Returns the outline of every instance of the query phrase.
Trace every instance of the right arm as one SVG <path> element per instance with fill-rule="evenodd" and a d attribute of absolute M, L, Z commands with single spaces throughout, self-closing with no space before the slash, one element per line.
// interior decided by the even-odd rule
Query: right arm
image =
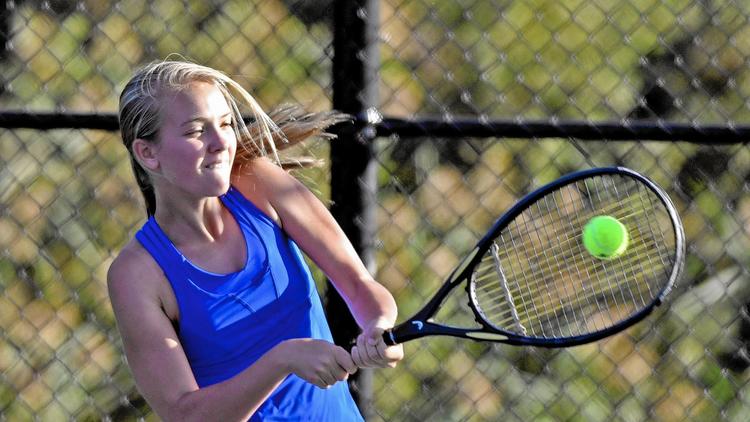
<path fill-rule="evenodd" d="M 108 290 L 129 365 L 139 390 L 152 408 L 163 420 L 247 420 L 289 374 L 294 373 L 305 380 L 323 388 L 345 379 L 357 369 L 347 351 L 325 341 L 309 339 L 294 339 L 280 342 L 249 367 L 226 381 L 204 388 L 199 388 L 170 319 L 175 317 L 176 303 L 168 282 L 158 266 L 140 245 L 133 240 L 114 261 L 108 273 Z"/>

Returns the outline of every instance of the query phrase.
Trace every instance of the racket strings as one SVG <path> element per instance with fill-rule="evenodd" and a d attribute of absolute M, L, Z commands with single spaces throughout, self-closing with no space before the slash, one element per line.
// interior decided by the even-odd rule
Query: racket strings
<path fill-rule="evenodd" d="M 559 255 L 554 255 L 554 260 L 555 266 L 551 266 L 552 261 L 543 250 L 542 254 L 538 254 L 533 256 L 527 256 L 528 261 L 545 262 L 550 266 L 547 268 L 538 268 L 530 273 L 527 272 L 523 273 L 529 275 L 532 279 L 540 277 L 545 273 L 558 273 L 565 266 L 563 258 Z M 571 256 L 583 253 L 582 249 L 577 251 L 573 248 L 581 248 L 579 239 L 571 238 L 560 242 L 559 246 L 561 250 L 569 250 Z M 648 251 L 653 249 L 654 245 L 647 243 L 646 240 L 641 242 L 630 242 L 637 245 L 631 248 L 629 253 L 644 254 Z M 527 235 L 527 232 L 520 235 Z M 503 256 L 507 258 L 508 255 Z M 575 261 L 574 265 L 578 263 Z M 480 281 L 483 279 L 477 279 Z"/>
<path fill-rule="evenodd" d="M 606 277 L 602 278 L 600 274 L 596 281 L 600 282 L 600 288 L 596 289 L 587 289 L 585 285 L 581 286 L 585 294 L 582 299 L 577 293 L 578 289 L 572 289 L 575 295 L 578 303 L 574 303 L 573 306 L 580 306 L 584 303 L 593 309 L 596 305 L 596 309 L 599 313 L 603 309 L 611 309 L 623 313 L 629 310 L 629 306 L 623 310 L 622 303 L 626 303 L 635 296 L 631 294 L 631 299 L 624 297 L 624 291 L 616 289 L 616 285 L 612 284 L 611 277 Z M 557 322 L 561 317 L 560 312 L 562 311 L 562 318 L 565 321 L 560 321 L 562 326 L 570 326 L 571 324 L 569 315 L 572 315 L 577 325 L 581 326 L 581 321 L 575 317 L 579 314 L 569 312 L 570 306 L 557 308 L 553 308 L 553 315 L 549 317 L 549 312 L 547 312 L 548 318 L 551 322 Z M 597 294 L 598 291 L 610 291 L 612 294 L 611 301 L 608 295 Z M 569 289 L 566 288 L 563 294 L 569 298 L 572 297 Z M 586 275 L 591 276 L 591 272 L 585 267 Z M 553 272 L 557 270 L 556 268 L 548 268 L 549 271 Z M 554 303 L 553 298 L 550 297 L 548 301 Z M 565 288 L 571 283 L 563 284 Z M 560 335 L 570 334 L 560 332 Z M 578 267 L 576 271 L 582 271 Z M 561 299 L 559 303 L 565 303 Z M 566 257 L 563 259 L 567 260 L 570 258 Z M 602 281 L 607 282 L 602 285 Z M 559 256 L 556 261 L 559 262 Z"/>
<path fill-rule="evenodd" d="M 500 290 L 500 288 L 495 281 L 497 276 L 493 273 L 487 270 L 479 269 L 476 274 L 481 274 L 475 278 L 477 285 L 484 288 L 486 293 L 490 294 Z M 560 257 L 556 255 L 554 263 L 548 262 L 548 268 L 537 268 L 529 272 L 524 272 L 524 276 L 531 278 L 542 277 L 550 273 L 559 273 L 568 268 L 567 264 L 561 263 Z M 641 296 L 641 302 L 644 304 L 650 301 L 653 296 L 650 285 L 646 283 L 646 286 L 649 290 L 647 297 Z M 643 252 L 644 255 L 653 248 L 643 243 L 640 247 L 641 252 L 635 250 L 630 252 L 637 254 Z M 525 295 L 521 292 L 520 299 L 530 299 L 540 292 L 534 291 Z M 643 269 L 638 272 L 634 270 L 631 276 L 637 276 Z M 576 268 L 573 270 L 577 273 L 586 271 Z M 508 256 L 497 257 L 501 261 Z M 577 295 L 579 291 L 575 290 L 572 292 Z M 573 265 L 578 265 L 575 261 Z M 485 284 L 490 287 L 484 287 Z"/>
<path fill-rule="evenodd" d="M 603 296 L 604 300 L 604 306 L 611 309 L 614 306 L 618 306 L 622 303 L 628 303 L 629 300 L 635 300 L 635 295 L 630 292 L 630 298 L 624 296 L 625 292 L 616 289 L 616 285 L 613 285 L 609 276 L 602 279 L 608 282 L 605 286 L 608 290 L 612 292 L 613 296 L 611 301 L 607 299 L 607 295 Z M 592 302 L 598 305 L 603 301 L 597 300 L 592 301 L 589 296 L 584 296 L 586 302 L 590 304 Z M 639 294 L 642 302 L 646 302 L 642 294 Z M 601 273 L 598 280 L 602 280 Z M 603 291 L 606 289 L 598 289 Z M 601 310 L 601 305 L 598 306 Z M 565 315 L 568 315 L 567 311 Z M 597 295 L 596 297 L 601 297 Z"/>
<path fill-rule="evenodd" d="M 623 176 L 599 176 L 571 184 L 542 198 L 516 218 L 495 240 L 495 245 L 478 265 L 472 277 L 478 311 L 491 324 L 504 330 L 539 337 L 571 337 L 605 329 L 651 303 L 667 281 L 674 257 L 675 241 L 668 212 L 655 193 L 635 181 Z M 614 216 L 628 228 L 630 245 L 621 256 L 606 260 L 595 259 L 582 247 L 581 236 L 583 227 L 592 217 L 604 214 Z"/>

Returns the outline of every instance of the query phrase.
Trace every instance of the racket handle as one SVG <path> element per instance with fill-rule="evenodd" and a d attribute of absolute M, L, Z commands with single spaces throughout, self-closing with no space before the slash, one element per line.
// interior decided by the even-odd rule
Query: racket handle
<path fill-rule="evenodd" d="M 409 320 L 383 332 L 383 338 L 385 343 L 390 346 L 402 343 L 432 334 L 436 334 L 438 333 L 435 328 L 435 325 L 417 320 Z"/>
<path fill-rule="evenodd" d="M 392 329 L 388 329 L 383 332 L 382 337 L 384 341 L 388 346 L 392 346 L 400 343 L 397 341 L 393 334 Z M 349 344 L 350 348 L 356 346 L 356 339 L 352 339 Z"/>
<path fill-rule="evenodd" d="M 393 334 L 392 328 L 384 331 L 383 335 L 383 339 L 386 344 L 390 346 L 392 346 L 398 344 Z"/>

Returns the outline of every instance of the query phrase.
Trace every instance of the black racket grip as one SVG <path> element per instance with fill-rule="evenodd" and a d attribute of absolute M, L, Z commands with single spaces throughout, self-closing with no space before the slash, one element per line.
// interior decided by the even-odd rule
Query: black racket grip
<path fill-rule="evenodd" d="M 392 346 L 398 344 L 393 334 L 392 328 L 387 330 L 383 332 L 383 339 L 385 343 L 389 346 Z"/>
<path fill-rule="evenodd" d="M 409 320 L 383 332 L 383 338 L 385 343 L 390 346 L 403 343 L 412 340 L 432 334 L 437 334 L 436 327 L 431 324 L 417 320 Z"/>
<path fill-rule="evenodd" d="M 386 329 L 383 334 L 382 337 L 387 346 L 392 346 L 400 343 L 397 341 L 393 334 L 392 329 Z M 356 339 L 352 339 L 349 344 L 349 348 L 356 346 L 357 342 Z"/>

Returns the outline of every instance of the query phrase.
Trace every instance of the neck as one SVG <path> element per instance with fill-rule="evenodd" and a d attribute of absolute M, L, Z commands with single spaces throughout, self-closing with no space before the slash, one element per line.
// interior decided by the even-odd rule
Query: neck
<path fill-rule="evenodd" d="M 218 197 L 208 197 L 195 199 L 189 198 L 162 197 L 157 191 L 156 198 L 156 211 L 154 217 L 173 243 L 177 245 L 204 241 L 214 242 L 225 230 L 224 220 L 225 208 Z"/>

